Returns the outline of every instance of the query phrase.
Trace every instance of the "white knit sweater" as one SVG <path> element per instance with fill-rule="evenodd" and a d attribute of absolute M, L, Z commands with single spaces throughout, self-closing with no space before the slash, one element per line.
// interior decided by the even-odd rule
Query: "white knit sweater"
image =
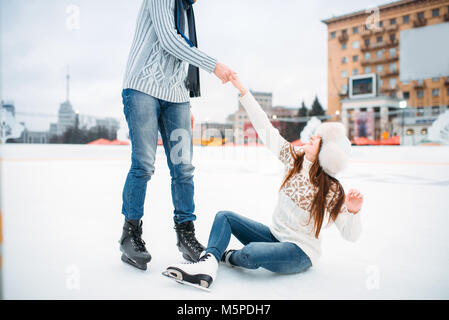
<path fill-rule="evenodd" d="M 311 260 L 314 265 L 321 254 L 321 232 L 318 239 L 315 237 L 313 229 L 313 221 L 309 223 L 310 211 L 311 202 L 317 190 L 315 186 L 309 181 L 309 170 L 312 163 L 304 157 L 303 163 L 301 171 L 290 178 L 290 179 L 279 192 L 278 201 L 273 214 L 270 229 L 272 233 L 279 241 L 295 243 L 306 253 Z M 293 165 L 294 160 L 290 152 L 290 143 L 286 141 L 272 125 L 263 110 L 254 98 L 249 92 L 239 99 L 246 110 L 251 121 L 260 138 L 265 144 L 276 156 L 285 165 L 284 176 Z M 353 214 L 349 212 L 344 204 L 335 222 L 336 226 L 344 238 L 350 241 L 355 241 L 359 238 L 361 231 L 361 223 L 360 212 Z M 326 215 L 323 223 L 323 227 L 327 227 L 334 223 L 328 223 L 329 212 L 326 209 Z M 329 203 L 335 192 L 331 189 L 326 197 L 326 202 Z"/>

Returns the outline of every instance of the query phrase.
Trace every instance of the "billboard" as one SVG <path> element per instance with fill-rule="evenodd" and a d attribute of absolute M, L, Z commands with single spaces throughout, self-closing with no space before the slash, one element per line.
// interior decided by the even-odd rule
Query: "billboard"
<path fill-rule="evenodd" d="M 371 74 L 367 74 L 355 76 L 349 78 L 349 96 L 352 100 L 352 98 L 360 98 L 375 97 L 377 92 L 376 78 L 376 74 L 372 73 Z"/>
<path fill-rule="evenodd" d="M 449 41 L 447 41 L 449 34 L 449 23 L 442 23 L 433 25 L 401 31 L 400 36 L 400 81 L 405 81 L 418 80 L 439 77 L 449 76 Z"/>

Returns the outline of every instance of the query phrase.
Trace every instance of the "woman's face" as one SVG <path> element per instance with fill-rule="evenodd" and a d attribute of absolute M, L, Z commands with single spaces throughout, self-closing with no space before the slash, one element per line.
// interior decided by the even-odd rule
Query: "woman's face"
<path fill-rule="evenodd" d="M 311 137 L 309 142 L 303 145 L 302 147 L 305 153 L 305 155 L 309 161 L 315 161 L 318 155 L 320 146 L 321 137 L 319 135 L 315 135 Z"/>

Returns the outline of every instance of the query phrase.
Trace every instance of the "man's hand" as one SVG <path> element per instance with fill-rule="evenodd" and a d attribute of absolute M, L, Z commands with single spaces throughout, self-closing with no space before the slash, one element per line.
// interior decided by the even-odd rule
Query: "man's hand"
<path fill-rule="evenodd" d="M 363 196 L 358 190 L 354 189 L 350 189 L 348 193 L 346 194 L 345 203 L 347 208 L 349 212 L 354 214 L 358 213 L 361 208 L 363 201 Z"/>
<path fill-rule="evenodd" d="M 222 63 L 218 62 L 214 71 L 214 73 L 222 82 L 224 84 L 230 81 L 230 76 L 234 73 L 229 67 Z"/>

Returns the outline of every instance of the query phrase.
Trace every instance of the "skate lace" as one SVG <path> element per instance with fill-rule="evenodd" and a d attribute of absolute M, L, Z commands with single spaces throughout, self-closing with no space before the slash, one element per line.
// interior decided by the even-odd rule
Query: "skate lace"
<path fill-rule="evenodd" d="M 129 232 L 131 238 L 131 242 L 133 246 L 136 250 L 140 252 L 144 252 L 146 251 L 145 244 L 146 244 L 144 240 L 141 238 L 142 232 L 141 230 L 136 230 L 130 229 Z"/>
<path fill-rule="evenodd" d="M 186 231 L 185 234 L 185 238 L 187 241 L 187 246 L 188 246 L 193 249 L 196 253 L 201 253 L 203 250 L 203 248 L 201 244 L 197 240 L 193 231 Z"/>

